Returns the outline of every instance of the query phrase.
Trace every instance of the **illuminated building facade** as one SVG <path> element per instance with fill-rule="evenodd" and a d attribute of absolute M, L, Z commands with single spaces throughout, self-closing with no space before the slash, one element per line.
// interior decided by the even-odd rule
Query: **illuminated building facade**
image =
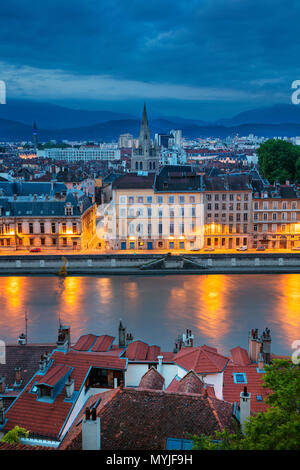
<path fill-rule="evenodd" d="M 254 191 L 252 204 L 253 204 L 252 218 L 253 232 L 253 247 L 263 246 L 273 249 L 291 249 L 300 247 L 300 194 L 295 187 L 287 182 L 289 184 L 281 185 L 277 184 L 268 187 L 260 191 Z"/>
<path fill-rule="evenodd" d="M 107 217 L 106 231 L 109 247 L 113 249 L 166 250 L 202 249 L 204 241 L 204 213 L 203 194 L 201 190 L 202 178 L 190 166 L 165 166 L 158 175 L 151 174 L 128 174 L 119 178 L 112 183 L 112 195 L 111 212 Z"/>
<path fill-rule="evenodd" d="M 234 249 L 242 246 L 246 246 L 250 247 L 251 241 L 251 212 L 252 188 L 247 175 L 226 175 L 219 177 L 204 177 L 204 184 L 205 224 L 205 247 L 217 249 Z"/>
<path fill-rule="evenodd" d="M 8 249 L 17 250 L 38 248 L 42 250 L 79 250 L 87 248 L 95 233 L 95 208 L 90 198 L 84 195 L 74 194 L 66 188 L 64 183 L 53 182 L 49 183 L 19 182 L 12 183 L 0 182 L 0 249 Z"/>

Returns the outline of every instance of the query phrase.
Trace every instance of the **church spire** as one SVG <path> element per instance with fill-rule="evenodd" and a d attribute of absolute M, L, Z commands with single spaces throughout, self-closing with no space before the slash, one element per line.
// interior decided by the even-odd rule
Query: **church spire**
<path fill-rule="evenodd" d="M 146 107 L 146 103 L 144 103 L 144 107 L 143 112 L 141 125 L 139 137 L 139 144 L 142 148 L 146 143 L 148 148 L 149 145 L 150 147 L 151 142 L 150 137 L 150 132 L 147 114 Z"/>

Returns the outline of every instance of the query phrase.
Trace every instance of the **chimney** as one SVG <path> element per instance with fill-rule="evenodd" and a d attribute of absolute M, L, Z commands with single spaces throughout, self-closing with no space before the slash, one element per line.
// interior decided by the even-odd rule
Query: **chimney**
<path fill-rule="evenodd" d="M 39 362 L 39 372 L 43 372 L 42 373 L 45 371 L 46 367 L 46 363 L 45 356 L 43 355 L 41 355 L 41 358 Z"/>
<path fill-rule="evenodd" d="M 96 408 L 93 408 L 91 412 L 89 408 L 86 408 L 85 417 L 82 423 L 82 450 L 101 450 L 101 432 L 100 419 L 96 413 Z"/>
<path fill-rule="evenodd" d="M 249 334 L 249 357 L 252 362 L 258 362 L 262 342 L 260 337 L 258 335 L 258 329 L 252 329 Z"/>
<path fill-rule="evenodd" d="M 265 327 L 265 331 L 263 331 L 262 336 L 262 348 L 263 358 L 265 362 L 265 363 L 270 364 L 271 360 L 271 340 L 270 329 L 266 328 Z"/>
<path fill-rule="evenodd" d="M 0 379 L 0 394 L 1 394 L 5 393 L 6 387 L 6 378 L 3 376 L 1 376 Z"/>
<path fill-rule="evenodd" d="M 119 348 L 125 348 L 126 344 L 126 327 L 122 325 L 122 321 L 120 318 L 119 329 Z"/>
<path fill-rule="evenodd" d="M 3 398 L 0 397 L 0 426 L 4 424 L 5 422 L 5 416 L 4 412 L 5 414 L 4 403 Z"/>
<path fill-rule="evenodd" d="M 18 344 L 21 345 L 26 345 L 27 343 L 27 339 L 25 334 L 23 333 L 22 332 L 19 336 L 18 340 Z"/>
<path fill-rule="evenodd" d="M 258 367 L 259 371 L 263 371 L 264 369 L 264 360 L 262 352 L 261 352 L 259 356 L 258 365 Z"/>
<path fill-rule="evenodd" d="M 163 356 L 159 355 L 161 356 L 157 356 L 158 362 L 157 370 L 161 375 L 162 373 L 162 366 Z"/>
<path fill-rule="evenodd" d="M 57 347 L 57 349 L 67 352 L 68 352 L 70 345 L 71 341 L 70 338 L 70 326 L 64 326 L 60 324 L 59 326 L 58 335 L 58 339 L 56 343 Z"/>
<path fill-rule="evenodd" d="M 247 387 L 244 387 L 244 391 L 240 393 L 240 422 L 242 430 L 243 434 L 244 433 L 245 427 L 245 422 L 250 415 L 250 404 L 251 394 L 247 392 Z"/>
<path fill-rule="evenodd" d="M 74 379 L 69 377 L 65 385 L 66 397 L 70 399 L 72 396 L 74 392 L 75 387 L 75 383 Z"/>
<path fill-rule="evenodd" d="M 17 366 L 16 368 L 15 366 L 15 381 L 14 386 L 16 387 L 20 387 L 22 382 L 21 375 L 21 368 Z"/>

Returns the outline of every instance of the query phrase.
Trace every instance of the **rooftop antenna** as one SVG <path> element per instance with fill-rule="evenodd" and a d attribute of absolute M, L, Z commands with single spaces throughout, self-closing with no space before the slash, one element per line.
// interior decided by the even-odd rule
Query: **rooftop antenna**
<path fill-rule="evenodd" d="M 26 341 L 28 344 L 28 317 L 27 310 L 25 310 L 25 329 Z"/>

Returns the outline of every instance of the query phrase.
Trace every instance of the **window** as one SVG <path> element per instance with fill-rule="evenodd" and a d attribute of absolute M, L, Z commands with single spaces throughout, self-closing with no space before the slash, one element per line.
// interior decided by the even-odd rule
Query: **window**
<path fill-rule="evenodd" d="M 174 204 L 175 202 L 175 197 L 173 196 L 169 196 L 168 199 L 169 204 Z"/>
<path fill-rule="evenodd" d="M 22 223 L 18 223 L 18 233 L 22 233 Z"/>
<path fill-rule="evenodd" d="M 120 211 L 120 217 L 126 217 L 126 209 L 125 208 L 121 208 Z"/>
<path fill-rule="evenodd" d="M 41 238 L 40 241 L 41 239 L 41 245 L 45 245 L 45 238 Z"/>
<path fill-rule="evenodd" d="M 163 228 L 162 223 L 159 223 L 158 226 L 158 233 L 161 234 L 162 234 L 163 230 Z"/>
<path fill-rule="evenodd" d="M 240 383 L 246 384 L 247 382 L 246 374 L 244 373 L 233 373 L 234 381 L 235 383 L 242 384 Z"/>
<path fill-rule="evenodd" d="M 269 214 L 265 213 L 263 215 L 263 220 L 268 220 L 268 215 Z"/>
<path fill-rule="evenodd" d="M 185 196 L 179 196 L 179 203 L 181 204 L 185 203 Z"/>
<path fill-rule="evenodd" d="M 217 202 L 215 205 L 215 210 L 219 210 L 219 205 Z"/>
<path fill-rule="evenodd" d="M 65 214 L 66 216 L 70 216 L 73 215 L 73 207 L 71 206 L 69 207 L 65 207 Z"/>
<path fill-rule="evenodd" d="M 163 196 L 157 196 L 157 202 L 158 204 L 162 204 L 163 202 Z"/>
<path fill-rule="evenodd" d="M 261 395 L 256 395 L 256 401 L 259 402 L 263 402 L 263 399 Z"/>
<path fill-rule="evenodd" d="M 152 217 L 152 210 L 153 209 L 149 208 L 148 207 L 147 212 L 148 217 Z"/>
<path fill-rule="evenodd" d="M 222 194 L 222 201 L 226 201 L 226 197 L 227 195 L 226 194 Z"/>
<path fill-rule="evenodd" d="M 62 233 L 66 233 L 66 223 L 63 223 L 62 226 Z"/>
<path fill-rule="evenodd" d="M 43 233 L 41 234 L 45 233 L 45 230 L 44 223 L 40 223 L 40 233 Z"/>
<path fill-rule="evenodd" d="M 130 204 L 134 204 L 134 196 L 129 196 L 128 199 L 128 203 Z M 126 203 L 126 200 L 125 201 Z"/>
<path fill-rule="evenodd" d="M 196 202 L 195 196 L 190 196 L 189 198 L 189 202 L 192 204 Z"/>
<path fill-rule="evenodd" d="M 73 233 L 76 234 L 77 232 L 77 224 L 75 223 L 73 223 L 72 226 Z"/>
<path fill-rule="evenodd" d="M 67 238 L 66 238 L 61 239 L 63 240 L 63 246 L 67 246 Z"/>
<path fill-rule="evenodd" d="M 56 225 L 57 224 L 53 223 L 51 225 L 51 231 L 54 235 L 56 232 Z"/>
<path fill-rule="evenodd" d="M 282 202 L 282 209 L 287 209 L 287 203 L 286 202 Z"/>
<path fill-rule="evenodd" d="M 143 196 L 139 196 L 137 197 L 137 201 L 139 204 L 143 204 L 144 202 L 144 197 Z"/>
<path fill-rule="evenodd" d="M 169 213 L 171 218 L 174 218 L 175 215 L 174 208 L 170 208 Z"/>
<path fill-rule="evenodd" d="M 126 196 L 120 196 L 119 200 L 120 204 L 126 204 Z"/>
<path fill-rule="evenodd" d="M 170 225 L 170 231 L 169 229 L 170 234 L 174 234 L 174 225 L 172 222 Z"/>
<path fill-rule="evenodd" d="M 215 201 L 218 201 L 219 199 L 219 195 L 217 194 L 215 194 Z"/>
<path fill-rule="evenodd" d="M 29 223 L 29 233 L 32 234 L 33 234 L 33 223 Z"/>
<path fill-rule="evenodd" d="M 148 204 L 152 204 L 153 200 L 153 197 L 151 196 L 147 196 L 147 202 Z"/>
<path fill-rule="evenodd" d="M 210 210 L 211 210 L 212 206 L 211 208 L 212 204 L 210 203 L 207 204 L 207 209 Z"/>
<path fill-rule="evenodd" d="M 211 194 L 207 194 L 206 197 L 208 201 L 211 201 Z"/>

